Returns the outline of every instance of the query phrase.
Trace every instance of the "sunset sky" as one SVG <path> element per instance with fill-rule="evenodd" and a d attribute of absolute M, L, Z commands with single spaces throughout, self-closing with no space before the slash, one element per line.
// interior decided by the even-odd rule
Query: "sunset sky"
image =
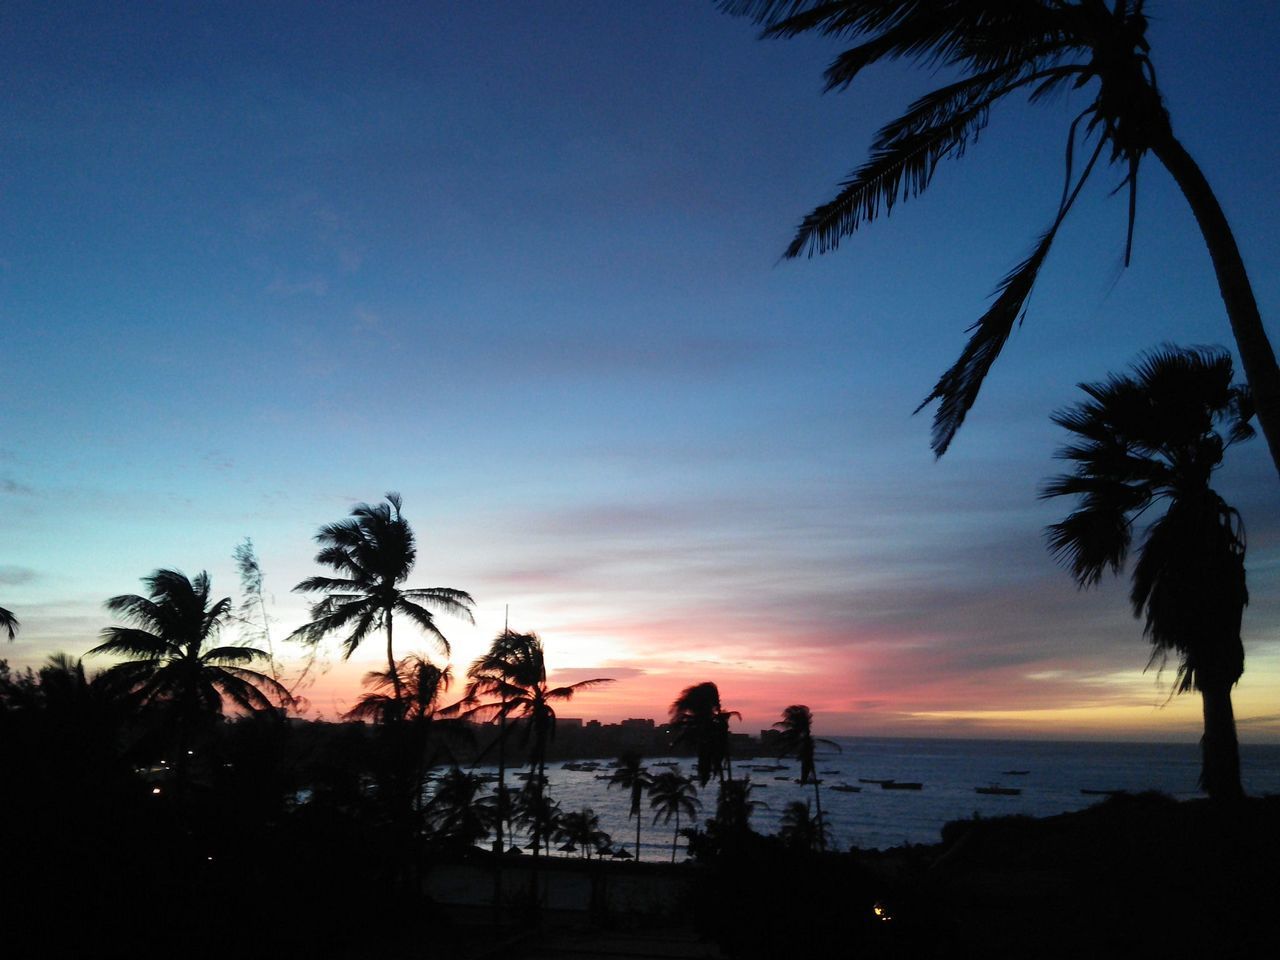
<path fill-rule="evenodd" d="M 159 566 L 212 574 L 216 596 L 239 594 L 231 552 L 247 536 L 260 552 L 279 639 L 306 619 L 307 601 L 289 588 L 314 572 L 315 530 L 396 489 L 421 543 L 412 585 L 462 587 L 477 598 L 475 627 L 441 617 L 458 674 L 504 625 L 541 633 L 555 681 L 607 675 L 619 682 L 565 706 L 562 716 L 662 718 L 682 686 L 712 679 L 752 733 L 797 701 L 811 706 L 825 734 L 1197 738 L 1199 698 L 1170 698 L 1173 665 L 1158 678 L 1121 580 L 1081 595 L 1043 547 L 1042 529 L 1069 509 L 1035 497 L 1063 437 L 1048 415 L 1161 341 L 1233 346 L 1207 254 L 1185 203 L 1156 161 L 1142 168 L 1134 264 L 1122 270 L 1126 210 L 1116 169 L 1098 174 L 1056 245 L 1033 300 L 950 453 L 934 462 L 927 414 L 910 414 L 957 354 L 995 284 L 1050 222 L 1061 190 L 1066 129 L 1083 100 L 1007 104 L 963 160 L 942 166 L 930 190 L 819 259 L 778 262 L 796 222 L 862 160 L 875 129 L 942 76 L 904 66 L 875 69 L 846 93 L 821 96 L 821 71 L 838 46 L 816 38 L 767 42 L 708 2 L 470 2 L 458 4 L 234 3 L 139 5 L 7 2 L 0 19 L 0 603 L 23 621 L 19 640 L 0 649 L 13 666 L 37 665 L 54 650 L 82 654 L 111 621 L 102 604 Z M 1236 230 L 1272 340 L 1280 340 L 1279 4 L 1150 2 L 1152 53 L 1177 133 L 1204 168 Z M 1242 740 L 1280 742 L 1280 489 L 1261 439 L 1232 451 L 1216 483 L 1248 525 L 1247 666 L 1235 699 Z M 331 716 L 351 705 L 380 652 L 376 643 L 343 664 L 333 643 L 309 715 Z M 433 651 L 404 627 L 399 651 Z"/>

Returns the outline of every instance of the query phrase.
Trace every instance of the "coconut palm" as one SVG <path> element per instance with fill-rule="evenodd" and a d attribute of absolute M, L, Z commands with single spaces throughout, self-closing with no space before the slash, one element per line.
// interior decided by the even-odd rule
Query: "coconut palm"
<path fill-rule="evenodd" d="M 15 615 L 10 611 L 4 608 L 0 608 L 0 629 L 6 632 L 10 641 L 15 640 L 20 623 Z"/>
<path fill-rule="evenodd" d="M 796 756 L 801 764 L 800 781 L 802 785 L 813 783 L 817 818 L 822 819 L 820 791 L 820 781 L 816 773 L 814 757 L 816 746 L 820 744 L 840 750 L 839 744 L 827 739 L 812 737 L 812 713 L 806 705 L 791 705 L 783 710 L 783 719 L 772 726 L 779 730 L 778 743 L 781 749 L 780 756 Z M 825 835 L 819 832 L 818 837 L 820 844 L 825 842 Z"/>
<path fill-rule="evenodd" d="M 178 778 L 184 778 L 188 742 L 198 729 L 223 713 L 226 702 L 248 712 L 273 710 L 290 702 L 289 692 L 271 677 L 252 668 L 253 664 L 270 660 L 265 650 L 240 645 L 215 645 L 232 609 L 230 597 L 212 601 L 210 579 L 204 571 L 192 579 L 177 571 L 162 569 L 143 579 L 149 595 L 120 595 L 107 600 L 107 609 L 133 625 L 109 627 L 102 631 L 103 642 L 89 651 L 90 655 L 101 654 L 131 658 L 108 669 L 109 682 L 131 692 L 141 707 L 158 712 L 169 724 L 178 749 Z"/>
<path fill-rule="evenodd" d="M 608 848 L 611 840 L 610 835 L 600 828 L 599 817 L 588 806 L 579 811 L 568 812 L 561 815 L 556 826 L 556 839 L 565 841 L 561 849 L 567 852 L 577 851 L 580 857 L 590 859 L 592 853 L 600 855 Z"/>
<path fill-rule="evenodd" d="M 1240 253 L 1223 212 L 1202 171 L 1173 132 L 1149 52 L 1144 0 L 934 0 L 720 0 L 720 8 L 754 18 L 771 38 L 814 32 L 850 40 L 856 44 L 838 55 L 826 72 L 827 90 L 846 89 L 870 64 L 898 58 L 916 59 L 933 69 L 942 64 L 958 77 L 914 102 L 902 116 L 881 127 L 868 159 L 847 178 L 834 198 L 805 216 L 784 256 L 828 252 L 862 225 L 927 189 L 941 160 L 961 157 L 986 126 L 991 107 L 1013 94 L 1026 92 L 1034 103 L 1062 90 L 1090 88 L 1094 96 L 1067 129 L 1065 183 L 1056 216 L 1030 252 L 999 284 L 993 304 L 971 328 L 971 336 L 958 361 L 943 374 L 921 407 L 938 400 L 931 446 L 941 457 L 975 401 L 980 385 L 1020 317 L 1059 228 L 1100 157 L 1120 168 L 1129 199 L 1127 262 L 1132 239 L 1139 165 L 1149 151 L 1168 169 L 1191 208 L 1208 248 L 1228 317 L 1275 464 L 1280 470 L 1280 375 Z M 1076 153 L 1088 154 L 1077 177 Z"/>
<path fill-rule="evenodd" d="M 402 690 L 393 649 L 393 613 L 404 616 L 435 640 L 442 653 L 449 654 L 449 643 L 436 625 L 432 610 L 448 613 L 472 622 L 472 597 L 465 591 L 447 587 L 407 588 L 401 587 L 412 571 L 417 555 L 415 536 L 407 520 L 401 515 L 402 498 L 395 492 L 386 494 L 386 504 L 358 504 L 347 519 L 323 526 L 314 539 L 322 546 L 315 562 L 332 568 L 339 576 L 315 576 L 304 579 L 293 589 L 297 592 L 326 594 L 311 609 L 312 621 L 295 630 L 291 636 L 315 644 L 333 632 L 348 631 L 343 642 L 344 658 L 349 658 L 369 635 L 380 628 L 385 634 L 387 666 L 395 702 L 402 700 Z"/>
<path fill-rule="evenodd" d="M 504 630 L 488 655 L 473 664 L 471 672 L 476 674 L 468 698 L 491 697 L 491 701 L 473 706 L 467 714 L 474 717 L 494 716 L 520 721 L 531 774 L 524 792 L 539 795 L 544 791 L 546 750 L 555 733 L 556 714 L 552 703 L 570 700 L 578 691 L 612 682 L 611 678 L 594 678 L 558 687 L 548 686 L 543 643 L 536 634 L 521 634 Z M 544 835 L 538 826 L 539 820 L 534 818 L 534 855 L 538 855 Z"/>
<path fill-rule="evenodd" d="M 1198 690 L 1203 698 L 1202 785 L 1212 798 L 1234 798 L 1242 795 L 1231 689 L 1243 673 L 1242 614 L 1247 602 L 1244 531 L 1239 515 L 1208 483 L 1226 448 L 1253 435 L 1248 388 L 1233 386 L 1231 357 L 1220 350 L 1163 348 L 1140 359 L 1127 376 L 1111 376 L 1106 382 L 1081 384 L 1089 399 L 1056 413 L 1052 419 L 1074 435 L 1057 456 L 1074 463 L 1074 472 L 1051 479 L 1042 496 L 1078 496 L 1076 511 L 1047 529 L 1048 546 L 1083 588 L 1097 584 L 1107 569 L 1120 574 L 1134 539 L 1134 526 L 1140 516 L 1155 516 L 1140 537 L 1129 594 L 1135 616 L 1145 617 L 1145 633 L 1153 647 L 1151 661 L 1162 666 L 1170 655 L 1178 657 L 1176 693 Z"/>
<path fill-rule="evenodd" d="M 714 682 L 703 682 L 684 689 L 670 708 L 670 725 L 673 732 L 673 745 L 691 744 L 697 752 L 697 770 L 700 786 L 705 787 L 713 774 L 722 780 L 732 775 L 729 741 L 729 720 L 741 716 L 738 712 L 722 710 L 718 688 Z"/>
<path fill-rule="evenodd" d="M 635 857 L 638 862 L 640 858 L 641 819 L 641 802 L 645 792 L 651 788 L 654 781 L 652 776 L 642 765 L 639 757 L 634 754 L 627 754 L 620 758 L 607 784 L 607 789 L 617 786 L 630 791 L 630 804 L 628 818 L 634 817 L 636 821 L 636 848 Z"/>
<path fill-rule="evenodd" d="M 784 809 L 780 820 L 779 839 L 787 846 L 793 849 L 807 852 L 825 850 L 830 839 L 828 826 L 821 812 L 814 813 L 807 802 L 791 801 Z"/>
<path fill-rule="evenodd" d="M 665 825 L 676 819 L 673 834 L 671 862 L 675 862 L 677 844 L 682 816 L 690 820 L 696 817 L 701 805 L 692 779 L 682 774 L 677 770 L 669 770 L 657 774 L 650 789 L 650 807 L 655 810 L 653 821 L 656 826 L 660 818 Z"/>
<path fill-rule="evenodd" d="M 478 795 L 483 781 L 478 777 L 454 766 L 437 783 L 435 791 L 425 809 L 427 821 L 439 842 L 467 849 L 484 839 L 493 828 L 496 810 Z"/>

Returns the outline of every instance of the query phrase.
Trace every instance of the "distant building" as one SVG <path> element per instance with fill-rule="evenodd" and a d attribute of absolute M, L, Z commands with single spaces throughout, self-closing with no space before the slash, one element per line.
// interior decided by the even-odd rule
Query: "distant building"
<path fill-rule="evenodd" d="M 556 717 L 556 724 L 558 728 L 571 729 L 582 729 L 584 725 L 584 720 L 580 718 L 568 718 Z"/>
<path fill-rule="evenodd" d="M 619 726 L 625 729 L 636 728 L 651 731 L 655 729 L 655 721 L 652 719 L 642 719 L 635 718 L 624 720 L 620 722 Z"/>

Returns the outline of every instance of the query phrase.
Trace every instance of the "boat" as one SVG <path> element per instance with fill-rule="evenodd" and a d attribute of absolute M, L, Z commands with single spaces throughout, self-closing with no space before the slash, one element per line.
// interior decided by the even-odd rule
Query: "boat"
<path fill-rule="evenodd" d="M 1021 794 L 1021 789 L 1001 786 L 995 784 L 984 787 L 975 787 L 975 793 L 986 795 L 1016 796 Z"/>
<path fill-rule="evenodd" d="M 1028 774 L 1029 770 L 1006 770 L 1002 771 L 1002 775 L 1011 776 L 1024 776 Z"/>
<path fill-rule="evenodd" d="M 908 790 L 917 791 L 922 790 L 923 784 L 920 782 L 904 782 L 891 780 L 881 782 L 882 789 L 891 790 Z"/>
<path fill-rule="evenodd" d="M 823 775 L 834 775 L 838 773 L 838 770 L 831 769 L 829 770 L 825 770 L 819 771 Z"/>
<path fill-rule="evenodd" d="M 830 789 L 839 792 L 861 792 L 862 788 L 859 786 L 855 786 L 845 783 L 841 783 L 830 786 Z"/>
<path fill-rule="evenodd" d="M 772 779 L 780 781 L 790 781 L 792 778 L 788 776 L 776 776 Z"/>
<path fill-rule="evenodd" d="M 661 762 L 656 762 L 652 765 L 659 767 L 675 768 L 679 767 L 679 761 L 663 761 Z"/>
<path fill-rule="evenodd" d="M 882 779 L 862 778 L 858 778 L 858 782 L 864 784 L 878 784 L 882 786 L 888 783 L 893 783 L 893 779 Z"/>

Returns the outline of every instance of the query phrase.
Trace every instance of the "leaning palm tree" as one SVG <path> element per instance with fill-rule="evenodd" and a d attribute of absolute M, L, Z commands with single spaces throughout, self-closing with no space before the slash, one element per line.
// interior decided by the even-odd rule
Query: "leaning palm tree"
<path fill-rule="evenodd" d="M 645 792 L 653 785 L 653 777 L 641 763 L 639 756 L 632 754 L 625 754 L 619 761 L 608 781 L 607 788 L 611 789 L 615 785 L 630 792 L 630 804 L 628 818 L 634 817 L 636 821 L 636 845 L 635 860 L 640 861 L 641 817 L 641 802 Z"/>
<path fill-rule="evenodd" d="M 1082 588 L 1097 584 L 1106 570 L 1121 572 L 1134 539 L 1134 526 L 1140 516 L 1155 516 L 1141 536 L 1131 578 L 1130 598 L 1135 616 L 1145 617 L 1145 632 L 1153 648 L 1151 662 L 1162 666 L 1172 654 L 1178 658 L 1176 693 L 1198 690 L 1203 699 L 1202 786 L 1213 799 L 1242 796 L 1231 689 L 1243 673 L 1242 614 L 1247 601 L 1244 533 L 1239 514 L 1208 484 L 1227 447 L 1253 436 L 1248 388 L 1232 385 L 1232 363 L 1223 350 L 1162 348 L 1137 361 L 1131 375 L 1081 385 L 1089 399 L 1055 414 L 1053 420 L 1075 436 L 1057 455 L 1075 464 L 1073 472 L 1050 480 L 1042 496 L 1078 496 L 1077 510 L 1047 529 L 1048 545 Z"/>
<path fill-rule="evenodd" d="M 13 641 L 16 637 L 20 624 L 16 616 L 10 611 L 4 608 L 0 608 L 0 629 L 6 632 L 9 640 Z"/>
<path fill-rule="evenodd" d="M 680 773 L 678 769 L 661 772 L 656 776 L 650 789 L 650 805 L 655 811 L 653 822 L 656 826 L 660 818 L 665 825 L 676 819 L 673 834 L 671 861 L 674 864 L 682 816 L 691 820 L 695 817 L 701 805 L 692 779 Z"/>
<path fill-rule="evenodd" d="M 814 756 L 816 746 L 820 744 L 840 750 L 839 745 L 829 739 L 815 738 L 812 734 L 812 713 L 806 705 L 791 705 L 783 710 L 783 719 L 772 726 L 779 730 L 778 742 L 781 749 L 781 756 L 796 756 L 801 764 L 800 781 L 802 785 L 813 783 L 817 818 L 822 819 L 820 791 L 820 781 L 816 772 Z M 819 842 L 825 844 L 825 834 L 818 833 Z"/>
<path fill-rule="evenodd" d="M 196 730 L 223 713 L 227 703 L 248 712 L 272 710 L 290 703 L 289 691 L 271 677 L 251 668 L 253 664 L 270 660 L 266 652 L 253 647 L 214 644 L 231 611 L 230 597 L 212 601 L 210 579 L 204 571 L 192 579 L 177 571 L 162 569 L 143 579 L 148 595 L 120 595 L 107 600 L 106 608 L 132 625 L 109 627 L 102 631 L 103 642 L 87 652 L 130 658 L 106 671 L 110 682 L 130 691 L 141 707 L 157 711 L 171 726 L 177 745 L 179 779 L 183 777 L 189 740 Z"/>
<path fill-rule="evenodd" d="M 471 708 L 467 714 L 474 717 L 495 716 L 520 720 L 531 774 L 524 792 L 534 795 L 530 805 L 539 810 L 545 783 L 546 750 L 555 733 L 556 713 L 552 703 L 570 700 L 578 691 L 612 682 L 612 678 L 594 678 L 558 687 L 548 686 L 543 644 L 536 634 L 521 634 L 505 630 L 499 639 L 498 656 L 486 663 L 486 672 L 483 680 L 475 681 L 474 696 L 487 695 L 494 699 Z M 545 837 L 534 818 L 533 850 L 536 857 Z"/>
<path fill-rule="evenodd" d="M 945 452 L 976 398 L 982 382 L 1025 308 L 1035 281 L 1063 221 L 1100 158 L 1118 166 L 1129 197 L 1127 263 L 1132 242 L 1140 161 L 1151 152 L 1173 177 L 1196 218 L 1212 260 L 1220 291 L 1275 465 L 1280 470 L 1280 373 L 1236 241 L 1204 174 L 1174 134 L 1150 54 L 1144 0 L 931 0 L 718 0 L 721 8 L 756 19 L 767 37 L 789 37 L 810 31 L 853 41 L 826 70 L 826 90 L 846 89 L 868 65 L 904 57 L 951 69 L 958 78 L 923 96 L 879 131 L 869 159 L 849 175 L 834 198 L 805 216 L 784 255 L 788 258 L 834 250 L 842 238 L 928 187 L 941 160 L 961 157 L 986 126 L 991 108 L 1011 95 L 1026 92 L 1034 103 L 1062 90 L 1090 88 L 1093 98 L 1069 125 L 1066 141 L 1066 175 L 1057 213 L 1028 256 L 999 283 L 993 304 L 976 322 L 958 361 L 944 373 L 921 407 L 938 400 L 931 445 L 939 457 Z M 1080 151 L 1088 155 L 1077 176 L 1075 160 Z"/>
<path fill-rule="evenodd" d="M 807 802 L 793 801 L 787 804 L 783 811 L 780 821 L 779 838 L 785 846 L 795 850 L 806 852 L 825 850 L 830 839 L 828 826 L 824 816 L 820 811 L 815 814 L 810 808 Z"/>
<path fill-rule="evenodd" d="M 727 711 L 722 708 L 718 688 L 715 683 L 707 681 L 685 688 L 670 708 L 670 725 L 673 732 L 673 745 L 691 744 L 697 752 L 697 770 L 700 786 L 704 787 L 713 775 L 722 780 L 732 776 L 729 740 L 729 720 L 740 715 L 737 711 Z"/>
<path fill-rule="evenodd" d="M 435 640 L 444 654 L 449 654 L 449 643 L 434 622 L 433 609 L 474 622 L 471 612 L 473 600 L 467 592 L 447 587 L 406 588 L 402 585 L 413 569 L 417 553 L 415 535 L 401 512 L 402 498 L 395 492 L 386 494 L 386 504 L 357 504 L 348 519 L 323 526 L 314 539 L 322 546 L 315 562 L 332 568 L 339 576 L 315 576 L 304 579 L 293 589 L 298 592 L 326 594 L 311 609 L 312 620 L 290 635 L 315 644 L 333 632 L 349 631 L 343 641 L 344 658 L 349 658 L 364 640 L 377 629 L 385 633 L 387 666 L 395 701 L 402 700 L 402 688 L 396 666 L 393 644 L 393 613 L 406 617 Z"/>

